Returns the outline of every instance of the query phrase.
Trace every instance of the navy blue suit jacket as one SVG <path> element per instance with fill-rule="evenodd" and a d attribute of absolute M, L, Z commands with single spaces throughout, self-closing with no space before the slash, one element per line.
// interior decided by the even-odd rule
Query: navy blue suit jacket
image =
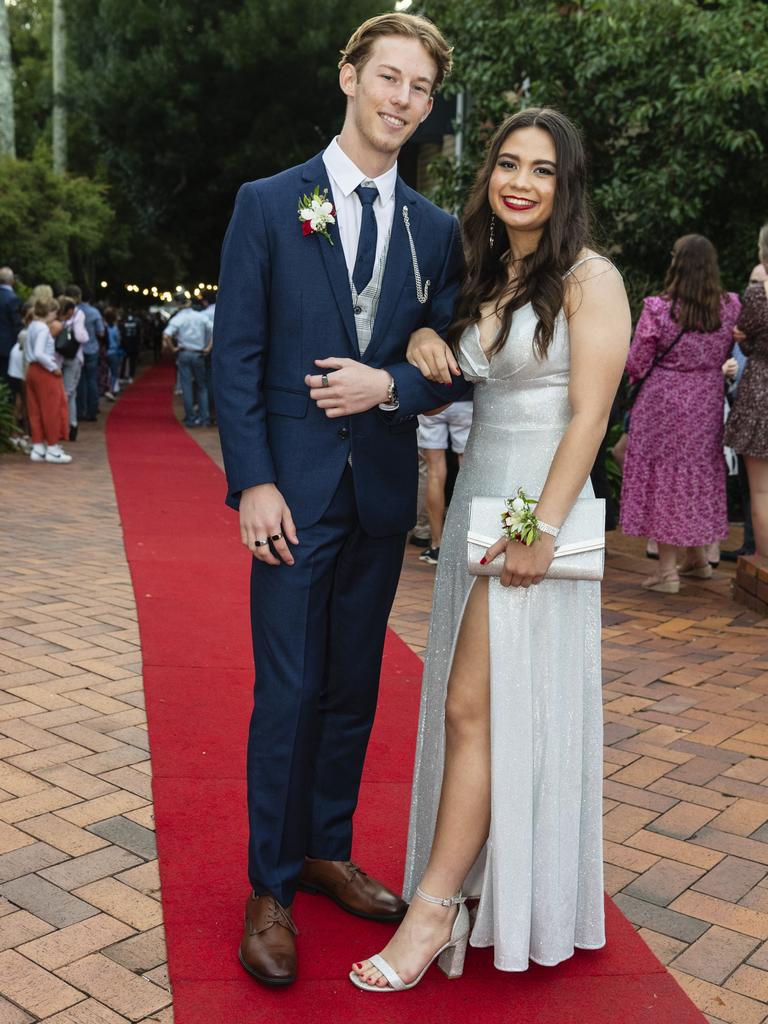
<path fill-rule="evenodd" d="M 318 234 L 304 237 L 297 213 L 299 201 L 317 185 L 332 192 L 321 154 L 306 163 L 241 187 L 224 243 L 214 330 L 213 371 L 217 415 L 228 483 L 227 503 L 236 508 L 243 488 L 274 481 L 284 497 L 299 529 L 317 522 L 331 502 L 351 452 L 356 500 L 361 524 L 371 536 L 384 536 L 408 530 L 415 520 L 417 483 L 416 413 L 462 398 L 469 386 L 460 378 L 450 386 L 433 385 L 403 359 L 410 333 L 423 325 L 444 333 L 450 321 L 464 261 L 457 220 L 397 179 L 392 234 L 373 335 L 362 362 L 387 369 L 396 381 L 400 405 L 398 413 L 385 413 L 377 408 L 350 417 L 329 419 L 310 398 L 304 375 L 319 372 L 313 360 L 336 355 L 360 359 L 347 269 L 337 224 L 329 228 L 334 245 Z M 428 303 L 418 302 L 412 259 L 402 211 L 406 205 L 422 279 L 431 281 Z"/>
<path fill-rule="evenodd" d="M 22 303 L 15 291 L 7 287 L 0 287 L 0 356 L 8 356 L 15 343 L 22 328 L 22 320 L 21 315 Z"/>

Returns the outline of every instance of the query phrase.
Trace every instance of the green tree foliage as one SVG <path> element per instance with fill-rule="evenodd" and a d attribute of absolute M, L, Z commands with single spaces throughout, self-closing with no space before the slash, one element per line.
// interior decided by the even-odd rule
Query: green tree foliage
<path fill-rule="evenodd" d="M 305 159 L 320 149 L 340 126 L 344 108 L 337 81 L 338 52 L 357 23 L 382 9 L 370 0 L 319 0 L 310 11 L 297 0 L 227 0 L 214 5 L 199 0 L 67 0 L 70 65 L 70 167 L 108 184 L 107 197 L 117 212 L 113 241 L 130 256 L 99 264 L 103 276 L 166 284 L 196 273 L 209 280 L 217 274 L 220 245 L 237 188 L 243 181 L 267 175 Z M 25 127 L 19 131 L 19 155 L 30 155 L 41 134 L 49 134 L 50 94 L 49 50 L 50 2 L 17 0 L 12 12 L 12 34 L 17 70 L 17 118 Z"/>
<path fill-rule="evenodd" d="M 109 241 L 109 257 L 99 261 L 100 275 L 164 284 L 196 274 L 215 279 L 220 246 L 237 187 L 245 180 L 270 175 L 317 152 L 340 126 L 344 108 L 338 88 L 336 65 L 339 49 L 359 22 L 382 8 L 371 0 L 319 0 L 310 13 L 296 0 L 227 0 L 214 6 L 198 0 L 67 0 L 69 47 L 69 166 L 77 173 L 105 183 L 107 200 L 117 212 Z M 49 145 L 51 105 L 50 41 L 51 21 L 50 0 L 13 0 L 10 11 L 16 82 L 15 95 L 18 155 L 31 158 L 42 140 Z"/>
<path fill-rule="evenodd" d="M 14 97 L 17 151 L 20 157 L 31 158 L 41 140 L 50 142 L 50 126 L 49 121 L 52 105 L 52 86 L 50 61 L 51 39 L 51 15 L 50 2 L 42 3 L 37 0 L 16 0 L 8 7 L 14 69 Z"/>
<path fill-rule="evenodd" d="M 112 222 L 112 212 L 104 197 L 104 187 L 84 178 L 56 175 L 51 168 L 50 154 L 42 153 L 32 160 L 15 160 L 9 157 L 0 159 L 0 179 L 2 183 L 3 201 L 0 205 L 0 235 L 3 261 L 11 265 L 28 285 L 43 281 L 63 283 L 103 247 Z"/>
<path fill-rule="evenodd" d="M 449 89 L 467 89 L 470 99 L 463 166 L 446 166 L 441 199 L 460 204 L 481 158 L 490 127 L 521 106 L 553 105 L 573 118 L 583 129 L 588 149 L 599 240 L 627 274 L 634 300 L 659 286 L 675 238 L 691 230 L 705 234 L 718 246 L 726 284 L 740 290 L 755 259 L 756 232 L 768 213 L 765 186 L 768 113 L 768 4 L 754 0 L 580 0 L 571 3 L 552 0 L 428 0 L 427 12 L 456 43 L 456 66 Z"/>

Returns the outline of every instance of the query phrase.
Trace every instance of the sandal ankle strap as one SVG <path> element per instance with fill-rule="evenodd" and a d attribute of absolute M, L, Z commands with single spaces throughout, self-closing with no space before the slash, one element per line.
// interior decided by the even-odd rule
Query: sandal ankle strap
<path fill-rule="evenodd" d="M 452 907 L 466 902 L 466 897 L 462 894 L 461 890 L 453 896 L 448 898 L 439 898 L 425 893 L 421 888 L 417 886 L 416 893 L 420 898 L 427 902 L 446 907 Z"/>

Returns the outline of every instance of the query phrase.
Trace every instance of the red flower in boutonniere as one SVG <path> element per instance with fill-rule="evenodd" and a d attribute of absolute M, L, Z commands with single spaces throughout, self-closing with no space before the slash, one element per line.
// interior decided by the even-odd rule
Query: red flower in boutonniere
<path fill-rule="evenodd" d="M 336 211 L 334 205 L 328 200 L 328 189 L 324 189 L 321 194 L 318 184 L 310 196 L 304 195 L 299 202 L 298 213 L 302 228 L 302 232 L 305 237 L 315 233 L 320 234 L 333 246 L 333 241 L 330 236 L 327 226 L 336 223 Z"/>

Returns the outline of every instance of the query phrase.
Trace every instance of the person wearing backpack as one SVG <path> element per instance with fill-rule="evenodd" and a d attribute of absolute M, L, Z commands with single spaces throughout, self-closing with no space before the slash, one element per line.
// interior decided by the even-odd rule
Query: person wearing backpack
<path fill-rule="evenodd" d="M 75 301 L 77 310 L 83 313 L 88 340 L 82 349 L 83 361 L 82 373 L 78 387 L 78 415 L 81 420 L 95 422 L 99 412 L 99 370 L 100 346 L 105 336 L 105 328 L 100 312 L 90 302 L 90 293 L 84 293 L 77 285 L 71 284 L 64 290 L 66 295 Z"/>
<path fill-rule="evenodd" d="M 123 378 L 131 384 L 136 373 L 136 366 L 140 348 L 142 333 L 142 323 L 133 311 L 129 311 L 121 325 L 122 346 L 125 356 L 123 363 Z"/>
<path fill-rule="evenodd" d="M 62 358 L 62 379 L 67 400 L 69 428 L 68 437 L 70 442 L 76 441 L 78 432 L 77 391 L 83 368 L 83 347 L 90 340 L 85 324 L 85 316 L 82 310 L 78 309 L 73 298 L 62 295 L 59 299 L 59 311 L 58 318 L 61 324 L 60 333 L 57 337 L 57 351 Z"/>

